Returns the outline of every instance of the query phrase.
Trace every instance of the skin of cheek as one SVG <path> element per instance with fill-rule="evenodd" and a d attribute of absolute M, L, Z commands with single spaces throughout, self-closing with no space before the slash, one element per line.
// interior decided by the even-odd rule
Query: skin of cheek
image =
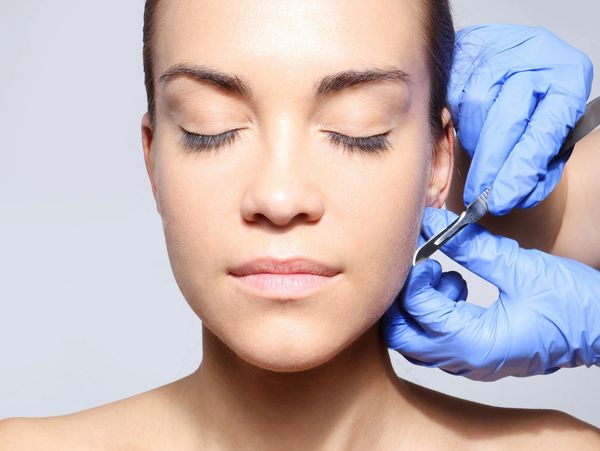
<path fill-rule="evenodd" d="M 325 208 L 318 224 L 309 225 L 306 221 L 284 233 L 274 233 L 273 225 L 245 224 L 240 211 L 243 196 L 261 186 L 261 170 L 266 164 L 255 156 L 261 151 L 257 142 L 253 150 L 245 152 L 247 144 L 221 148 L 217 154 L 184 154 L 177 146 L 175 132 L 155 133 L 155 176 L 169 259 L 179 288 L 193 310 L 208 328 L 239 356 L 256 366 L 275 371 L 297 371 L 312 368 L 328 360 L 354 341 L 380 318 L 402 287 L 410 266 L 425 200 L 430 165 L 425 121 L 421 127 L 409 127 L 392 140 L 393 149 L 380 156 L 347 154 L 329 144 L 317 149 L 281 179 L 293 180 L 297 196 L 317 193 Z M 227 275 L 227 267 L 258 255 L 276 254 L 283 249 L 294 249 L 291 253 L 312 256 L 343 268 L 342 279 L 336 284 L 302 301 L 280 302 L 255 298 L 236 289 Z"/>

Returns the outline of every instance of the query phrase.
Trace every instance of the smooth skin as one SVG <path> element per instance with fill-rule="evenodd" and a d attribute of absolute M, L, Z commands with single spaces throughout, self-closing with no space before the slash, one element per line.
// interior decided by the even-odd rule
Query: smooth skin
<path fill-rule="evenodd" d="M 202 319 L 203 359 L 197 370 L 181 380 L 129 398 L 73 414 L 50 418 L 12 419 L 0 423 L 0 449 L 138 449 L 149 450 L 224 449 L 298 450 L 381 449 L 592 449 L 600 444 L 597 430 L 561 412 L 495 408 L 457 399 L 403 381 L 394 374 L 387 348 L 379 338 L 378 321 L 403 285 L 415 247 L 424 206 L 440 207 L 447 197 L 453 165 L 453 130 L 449 112 L 444 111 L 443 137 L 434 143 L 428 123 L 429 78 L 420 25 L 420 1 L 302 0 L 295 1 L 173 0 L 164 4 L 156 52 L 155 77 L 177 63 L 203 64 L 239 76 L 250 86 L 253 96 L 247 99 L 185 76 L 157 86 L 157 119 L 154 125 L 145 114 L 142 124 L 144 158 L 157 208 L 163 222 L 168 252 L 176 281 L 191 308 Z M 260 255 L 305 255 L 324 261 L 342 270 L 339 282 L 311 296 L 289 302 L 254 297 L 233 284 L 227 268 Z M 331 72 L 397 66 L 409 74 L 411 82 L 366 82 L 319 99 L 313 95 L 314 83 Z M 389 132 L 390 150 L 380 154 L 350 153 L 333 144 L 327 130 L 355 137 Z M 215 151 L 185 152 L 180 142 L 183 128 L 194 133 L 215 134 L 243 127 L 236 141 Z"/>

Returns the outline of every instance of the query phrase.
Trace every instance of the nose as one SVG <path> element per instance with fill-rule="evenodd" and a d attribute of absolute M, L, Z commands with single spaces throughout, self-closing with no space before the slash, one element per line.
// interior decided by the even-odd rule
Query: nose
<path fill-rule="evenodd" d="M 284 139 L 272 140 L 261 152 L 261 162 L 242 199 L 241 214 L 246 221 L 256 223 L 265 221 L 280 227 L 288 226 L 296 221 L 315 222 L 322 217 L 324 210 L 323 196 L 317 181 L 318 168 L 314 168 L 315 160 L 311 163 L 308 155 L 299 139 L 292 139 L 289 135 Z"/>

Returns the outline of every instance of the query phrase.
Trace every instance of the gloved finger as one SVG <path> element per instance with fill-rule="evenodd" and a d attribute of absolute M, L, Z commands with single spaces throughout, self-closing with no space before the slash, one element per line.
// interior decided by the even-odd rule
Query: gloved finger
<path fill-rule="evenodd" d="M 443 272 L 439 281 L 435 288 L 438 291 L 443 295 L 448 298 L 455 301 L 466 299 L 468 292 L 466 281 L 462 278 L 461 274 L 455 271 L 450 271 L 446 272 Z"/>
<path fill-rule="evenodd" d="M 524 197 L 522 201 L 517 204 L 516 207 L 521 208 L 530 208 L 535 206 L 545 199 L 559 183 L 567 161 L 570 156 L 570 151 L 568 154 L 561 157 L 550 163 L 545 177 L 539 179 L 537 184 L 533 191 L 528 195 Z"/>
<path fill-rule="evenodd" d="M 481 63 L 489 46 L 486 41 L 479 36 L 478 31 L 484 26 L 473 26 L 468 28 L 464 28 L 456 31 L 455 54 L 453 61 L 447 96 L 455 128 L 460 130 L 462 126 L 462 118 L 466 119 L 465 128 L 472 130 L 480 130 L 488 111 L 500 88 L 499 84 L 491 83 L 480 89 L 469 84 L 470 79 Z M 479 132 L 466 134 L 465 138 L 473 137 L 475 141 L 469 148 L 474 149 L 479 136 Z M 486 110 L 480 115 L 477 108 L 472 108 L 474 104 L 482 106 Z M 488 94 L 490 85 L 497 86 L 496 90 L 492 88 L 493 93 Z M 488 70 L 487 73 L 491 75 L 492 71 Z M 489 100 L 485 97 L 489 96 Z"/>
<path fill-rule="evenodd" d="M 443 245 L 441 251 L 456 262 L 488 281 L 497 287 L 501 293 L 507 291 L 516 284 L 515 280 L 519 254 L 519 247 L 517 241 L 504 237 L 496 236 L 477 224 L 470 224 Z M 427 237 L 433 236 L 456 219 L 457 215 L 447 210 L 427 207 L 424 212 L 422 227 L 423 234 Z"/>
<path fill-rule="evenodd" d="M 482 326 L 479 319 L 486 309 L 482 307 L 462 301 L 458 301 L 452 315 L 448 317 L 446 330 L 412 337 L 405 333 L 405 341 L 398 351 L 402 353 L 404 357 L 412 363 L 424 366 L 455 370 L 465 367 L 466 362 L 464 352 L 468 349 L 478 354 L 477 344 L 473 342 L 473 333 L 477 334 L 476 330 Z M 466 367 L 471 367 L 467 363 Z"/>
<path fill-rule="evenodd" d="M 380 322 L 380 331 L 388 347 L 403 353 L 408 353 L 413 355 L 431 352 L 433 344 L 427 333 L 403 306 L 404 301 L 410 299 L 420 296 L 426 286 L 430 289 L 435 285 L 444 292 L 455 296 L 459 296 L 466 292 L 466 284 L 460 275 L 455 272 L 441 273 L 441 266 L 435 260 L 427 260 L 422 264 L 412 268 L 401 294 L 395 299 L 383 316 Z"/>
<path fill-rule="evenodd" d="M 465 150 L 472 156 L 477 146 L 489 111 L 496 100 L 502 87 L 502 83 L 496 83 L 492 71 L 479 71 L 472 73 L 461 94 L 460 100 L 457 105 L 458 114 L 455 122 L 458 137 Z"/>
<path fill-rule="evenodd" d="M 458 280 L 451 274 L 447 277 L 448 273 L 442 274 L 440 264 L 434 260 L 428 259 L 414 268 L 419 271 L 411 281 L 402 299 L 402 305 L 404 309 L 429 336 L 434 336 L 456 331 L 464 318 L 453 318 L 453 312 L 458 304 L 456 300 L 447 297 L 441 292 L 436 288 L 441 286 L 444 291 L 449 291 L 452 284 Z M 452 289 L 460 294 L 462 290 L 462 277 L 459 276 L 460 284 Z"/>
<path fill-rule="evenodd" d="M 401 353 L 404 358 L 409 362 L 415 365 L 420 366 L 431 368 L 434 368 L 439 366 L 439 362 L 429 362 L 421 360 L 418 359 L 412 356 L 406 351 L 403 352 L 399 350 L 396 350 Z M 429 354 L 420 354 L 426 356 Z"/>
<path fill-rule="evenodd" d="M 424 236 L 420 233 L 419 234 L 417 238 L 417 244 L 415 249 L 419 248 L 420 247 L 425 244 L 426 240 Z"/>
<path fill-rule="evenodd" d="M 435 347 L 434 342 L 428 336 L 425 331 L 413 322 L 409 321 L 399 323 L 395 322 L 382 322 L 380 326 L 380 333 L 387 347 L 395 350 L 400 353 L 415 356 L 426 356 L 431 353 L 433 347 Z M 424 365 L 428 363 L 423 360 Z"/>
<path fill-rule="evenodd" d="M 430 259 L 426 259 L 425 261 L 418 265 L 411 268 L 405 282 L 402 292 L 401 298 L 408 298 L 416 296 L 438 284 L 442 273 L 441 266 L 437 261 Z"/>
<path fill-rule="evenodd" d="M 456 365 L 456 368 L 453 367 L 449 368 L 439 368 L 443 371 L 454 376 L 461 376 L 472 380 L 479 381 L 484 381 L 489 382 L 497 380 L 505 376 L 498 375 L 491 370 L 487 368 L 474 368 L 464 364 L 462 365 Z"/>
<path fill-rule="evenodd" d="M 485 32 L 491 28 L 487 25 L 472 27 L 457 32 L 456 50 L 453 65 L 448 93 L 448 98 L 453 114 L 453 119 L 458 129 L 458 136 L 470 156 L 475 152 L 484 124 L 488 122 L 486 118 L 491 107 L 498 98 L 503 85 L 512 73 L 508 68 L 515 67 L 514 54 L 511 50 L 524 44 L 531 39 L 531 32 L 523 27 L 511 25 L 494 24 L 492 32 L 502 37 L 502 46 L 498 47 L 490 46 L 491 35 Z M 458 110 L 458 114 L 454 114 L 454 110 Z M 458 117 L 458 123 L 454 118 Z"/>
<path fill-rule="evenodd" d="M 471 163 L 465 183 L 464 200 L 466 204 L 471 202 L 493 183 L 501 167 L 525 131 L 530 118 L 536 107 L 538 102 L 546 93 L 549 85 L 541 77 L 529 72 L 522 72 L 510 76 L 503 85 L 497 99 L 491 107 L 484 123 Z"/>
<path fill-rule="evenodd" d="M 419 340 L 421 336 L 426 335 L 423 329 L 401 308 L 399 300 L 395 300 L 382 317 L 379 324 L 380 330 L 380 334 L 388 348 L 400 350 L 405 349 L 408 344 L 414 344 L 415 340 Z"/>
<path fill-rule="evenodd" d="M 380 322 L 380 334 L 387 347 L 395 350 L 401 354 L 410 362 L 416 365 L 433 367 L 438 359 L 440 344 L 436 342 L 435 338 L 431 337 L 402 309 L 390 309 L 384 315 Z"/>
<path fill-rule="evenodd" d="M 492 185 L 492 190 L 488 199 L 488 207 L 491 213 L 497 215 L 506 213 L 519 203 L 534 190 L 540 181 L 545 182 L 548 168 L 553 158 L 559 151 L 566 137 L 574 124 L 581 115 L 581 111 L 574 107 L 568 106 L 574 101 L 559 92 L 550 91 L 538 104 L 521 138 L 516 144 L 499 169 L 496 177 Z"/>
<path fill-rule="evenodd" d="M 428 353 L 433 343 L 428 337 L 426 333 L 402 307 L 402 298 L 405 292 L 404 288 L 400 294 L 389 307 L 380 320 L 379 325 L 380 334 L 387 347 L 402 353 L 407 352 L 414 353 L 419 351 L 426 354 Z"/>

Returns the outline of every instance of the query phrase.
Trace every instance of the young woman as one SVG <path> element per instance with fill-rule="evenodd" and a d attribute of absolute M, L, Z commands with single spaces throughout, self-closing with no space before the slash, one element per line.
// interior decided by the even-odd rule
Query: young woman
<path fill-rule="evenodd" d="M 148 0 L 145 18 L 145 62 L 149 109 L 142 122 L 144 157 L 157 208 L 162 219 L 170 261 L 179 288 L 203 324 L 203 359 L 197 370 L 181 380 L 130 398 L 66 416 L 5 421 L 0 432 L 0 449 L 142 449 L 146 450 L 237 449 L 426 449 L 587 448 L 600 446 L 597 430 L 560 412 L 489 407 L 439 394 L 399 379 L 393 371 L 386 346 L 379 337 L 378 322 L 404 284 L 416 243 L 423 207 L 444 204 L 453 168 L 453 130 L 445 95 L 454 42 L 448 2 L 431 0 L 317 1 Z"/>

